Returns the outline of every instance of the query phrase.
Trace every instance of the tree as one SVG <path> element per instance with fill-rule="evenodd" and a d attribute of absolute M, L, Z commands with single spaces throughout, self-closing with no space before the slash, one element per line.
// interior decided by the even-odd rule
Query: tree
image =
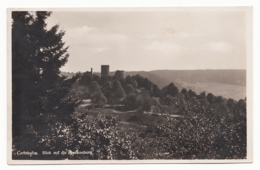
<path fill-rule="evenodd" d="M 204 92 L 203 92 L 198 96 L 202 98 L 206 97 L 206 93 Z"/>
<path fill-rule="evenodd" d="M 124 104 L 126 109 L 128 110 L 132 110 L 136 109 L 142 105 L 142 100 L 140 96 L 138 94 L 134 93 L 129 93 L 125 99 L 124 100 Z"/>
<path fill-rule="evenodd" d="M 91 73 L 90 72 L 87 72 L 83 73 L 83 74 L 80 79 L 79 82 L 81 85 L 86 86 L 90 85 L 93 79 L 93 81 L 95 81 L 92 77 Z"/>
<path fill-rule="evenodd" d="M 186 102 L 185 95 L 183 93 L 179 93 L 177 96 L 177 99 L 179 103 L 180 107 L 185 107 L 187 103 Z"/>
<path fill-rule="evenodd" d="M 108 75 L 109 76 L 105 76 L 101 77 L 101 83 L 102 85 L 111 80 L 112 80 L 112 77 Z"/>
<path fill-rule="evenodd" d="M 229 108 L 230 109 L 234 109 L 236 107 L 236 103 L 238 103 L 233 99 L 229 98 L 227 101 L 227 105 Z"/>
<path fill-rule="evenodd" d="M 61 114 L 73 113 L 73 101 L 70 97 L 66 98 L 72 84 L 76 81 L 77 77 L 76 77 L 67 81 L 65 76 L 60 76 L 60 68 L 66 63 L 69 56 L 67 52 L 68 47 L 64 47 L 65 43 L 61 40 L 65 33 L 64 31 L 58 31 L 58 24 L 47 30 L 45 21 L 51 14 L 51 12 L 42 11 L 34 12 L 12 12 L 12 124 L 13 146 L 18 150 L 36 150 L 37 148 L 36 138 L 30 138 L 25 134 L 28 132 L 27 128 L 31 127 L 32 131 L 39 129 L 48 129 L 49 116 L 45 116 L 51 114 L 57 116 Z M 19 142 L 23 140 L 31 141 L 33 143 L 25 142 Z"/>
<path fill-rule="evenodd" d="M 103 93 L 99 90 L 100 91 L 95 92 L 91 97 L 93 103 L 98 105 L 99 107 L 103 107 L 107 102 L 107 100 Z"/>
<path fill-rule="evenodd" d="M 98 84 L 99 84 L 103 83 L 101 82 L 101 78 L 97 75 L 93 74 L 93 76 L 92 80 L 98 82 Z"/>
<path fill-rule="evenodd" d="M 99 85 L 96 81 L 92 81 L 92 82 L 89 87 L 89 91 L 91 99 L 92 99 L 92 103 L 96 104 L 100 107 L 102 107 L 107 103 L 107 99 L 102 92 Z"/>
<path fill-rule="evenodd" d="M 123 88 L 122 87 L 121 83 L 117 80 L 115 80 L 113 81 L 112 94 L 115 102 L 121 101 L 120 100 L 125 97 L 126 97 L 126 94 Z"/>
<path fill-rule="evenodd" d="M 125 83 L 126 84 L 130 84 L 135 88 L 139 87 L 138 86 L 138 85 L 135 79 L 129 76 L 127 76 L 125 80 L 126 80 Z"/>
<path fill-rule="evenodd" d="M 174 97 L 178 95 L 179 91 L 178 88 L 173 84 L 175 83 L 170 83 L 170 84 L 162 89 L 162 90 L 164 94 L 168 94 Z"/>
<path fill-rule="evenodd" d="M 228 115 L 230 112 L 229 108 L 224 104 L 223 103 L 219 103 L 216 108 L 215 111 L 218 116 L 223 116 L 223 117 Z"/>
<path fill-rule="evenodd" d="M 135 88 L 130 84 L 127 84 L 124 89 L 125 89 L 126 94 L 128 94 L 132 92 L 135 92 Z"/>
<path fill-rule="evenodd" d="M 112 85 L 111 81 L 108 81 L 104 84 L 103 85 L 101 89 L 103 94 L 104 94 L 107 99 L 107 101 L 109 104 L 113 104 L 112 101 L 112 95 L 111 91 L 112 89 Z"/>
<path fill-rule="evenodd" d="M 218 96 L 218 98 L 217 96 L 215 102 L 220 104 L 220 102 L 221 104 L 224 100 L 222 96 Z"/>
<path fill-rule="evenodd" d="M 89 90 L 90 94 L 95 93 L 95 92 L 100 90 L 100 88 L 99 84 L 95 81 L 91 82 L 91 83 L 89 87 Z"/>
<path fill-rule="evenodd" d="M 245 110 L 246 112 L 246 101 L 242 99 L 241 98 L 238 102 L 238 108 L 242 110 Z"/>
<path fill-rule="evenodd" d="M 184 88 L 181 90 L 181 93 L 185 96 L 187 96 L 188 91 L 186 90 L 188 89 Z"/>
<path fill-rule="evenodd" d="M 149 96 L 144 96 L 143 99 L 142 107 L 144 111 L 151 111 L 151 108 L 154 102 L 152 98 Z"/>
<path fill-rule="evenodd" d="M 208 102 L 212 104 L 213 103 L 215 102 L 216 98 L 212 93 L 208 93 L 207 98 Z"/>
<path fill-rule="evenodd" d="M 136 81 L 138 85 L 138 87 L 144 87 L 144 81 L 145 79 L 141 76 L 138 74 L 132 77 L 136 80 Z"/>
<path fill-rule="evenodd" d="M 197 96 L 196 92 L 195 92 L 190 89 L 188 92 L 188 96 L 192 98 L 192 97 L 196 97 Z"/>
<path fill-rule="evenodd" d="M 59 25 L 54 26 L 49 30 L 47 30 L 45 21 L 51 14 L 51 12 L 42 11 L 33 13 L 25 12 L 12 12 L 12 17 L 13 21 L 12 26 L 12 68 L 13 112 L 14 115 L 29 114 L 30 116 L 34 116 L 40 113 L 47 112 L 51 112 L 60 102 L 60 101 L 66 94 L 67 89 L 63 87 L 62 83 L 65 81 L 65 77 L 60 77 L 60 68 L 66 63 L 69 56 L 67 52 L 68 47 L 64 47 L 65 43 L 61 41 L 65 33 L 66 32 L 62 31 L 58 32 Z"/>
<path fill-rule="evenodd" d="M 143 82 L 143 87 L 148 90 L 151 90 L 151 86 L 153 85 L 151 81 L 146 78 L 145 78 Z"/>
<path fill-rule="evenodd" d="M 160 89 L 159 89 L 157 85 L 153 85 L 153 90 L 151 95 L 155 97 L 161 97 L 162 93 Z"/>

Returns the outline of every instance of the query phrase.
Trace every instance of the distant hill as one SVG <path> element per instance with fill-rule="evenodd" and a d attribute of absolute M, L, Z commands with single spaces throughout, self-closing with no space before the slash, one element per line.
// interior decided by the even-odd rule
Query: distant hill
<path fill-rule="evenodd" d="M 67 79 L 69 79 L 73 77 L 76 73 L 72 72 L 62 72 L 62 70 L 60 74 L 67 77 Z"/>
<path fill-rule="evenodd" d="M 198 94 L 203 93 L 201 92 L 212 93 L 217 96 L 220 95 L 226 98 L 232 98 L 236 100 L 243 99 L 246 97 L 246 70 L 155 70 L 157 71 L 143 72 L 145 71 L 133 72 L 126 72 L 126 75 L 134 75 L 138 74 L 142 76 L 147 78 L 155 84 L 161 89 L 165 86 L 172 82 L 177 86 L 180 91 L 184 88 L 191 89 Z"/>
<path fill-rule="evenodd" d="M 174 82 L 175 81 L 179 81 L 191 83 L 204 82 L 211 82 L 227 84 L 233 85 L 246 86 L 246 70 L 158 70 L 154 71 L 149 72 L 157 76 L 163 77 L 163 78 Z"/>

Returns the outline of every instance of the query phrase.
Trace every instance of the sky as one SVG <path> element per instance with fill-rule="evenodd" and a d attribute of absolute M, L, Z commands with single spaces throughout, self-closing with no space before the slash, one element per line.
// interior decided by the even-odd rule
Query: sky
<path fill-rule="evenodd" d="M 225 8 L 158 8 L 112 9 L 95 9 L 84 11 L 53 11 L 52 15 L 46 20 L 48 29 L 57 24 L 66 32 L 63 39 L 69 47 L 68 52 L 70 55 L 67 64 L 60 69 L 67 72 L 90 71 L 91 66 L 94 72 L 100 72 L 102 65 L 110 65 L 110 71 L 120 70 L 131 71 L 172 70 L 213 69 L 246 69 L 247 41 L 247 15 L 245 8 Z"/>

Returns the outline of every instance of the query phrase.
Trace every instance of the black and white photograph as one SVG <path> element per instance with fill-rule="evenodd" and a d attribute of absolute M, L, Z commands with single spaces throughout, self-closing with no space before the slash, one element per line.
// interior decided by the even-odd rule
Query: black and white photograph
<path fill-rule="evenodd" d="M 147 7 L 145 8 L 88 8 L 8 9 L 9 58 L 10 76 L 10 107 L 8 111 L 8 164 L 32 164 L 73 163 L 77 161 L 85 163 L 173 163 L 252 162 L 252 66 L 252 7 Z"/>

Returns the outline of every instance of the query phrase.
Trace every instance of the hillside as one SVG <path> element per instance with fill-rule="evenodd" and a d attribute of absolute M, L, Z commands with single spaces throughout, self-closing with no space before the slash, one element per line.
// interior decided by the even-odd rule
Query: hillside
<path fill-rule="evenodd" d="M 184 90 L 180 92 L 175 85 L 171 83 L 162 89 L 156 88 L 150 80 L 137 74 L 137 73 L 154 78 L 158 77 L 148 72 L 130 72 L 135 76 L 130 76 L 123 79 L 119 79 L 115 77 L 109 76 L 102 80 L 99 76 L 93 76 L 93 79 L 89 79 L 88 74 L 79 74 L 76 78 L 65 80 L 68 90 L 65 96 L 55 108 L 52 113 L 45 113 L 45 117 L 40 115 L 34 118 L 27 133 L 22 134 L 20 137 L 30 142 L 25 142 L 25 146 L 21 148 L 16 141 L 14 144 L 14 148 L 12 153 L 13 159 L 33 159 L 26 155 L 16 154 L 24 148 L 41 153 L 42 150 L 51 151 L 61 150 L 65 154 L 48 154 L 50 155 L 38 154 L 32 158 L 36 160 L 47 159 L 63 160 L 64 159 L 74 160 L 78 159 L 83 160 L 112 160 L 175 159 L 245 159 L 247 155 L 246 140 L 246 100 L 242 99 L 238 101 L 223 98 L 216 93 L 212 94 L 196 94 L 192 91 Z M 234 85 L 211 82 L 196 83 L 197 87 L 218 89 L 218 91 L 223 92 L 229 87 L 231 91 L 239 85 Z M 175 80 L 179 85 L 184 86 L 191 83 L 186 83 L 179 80 Z"/>

